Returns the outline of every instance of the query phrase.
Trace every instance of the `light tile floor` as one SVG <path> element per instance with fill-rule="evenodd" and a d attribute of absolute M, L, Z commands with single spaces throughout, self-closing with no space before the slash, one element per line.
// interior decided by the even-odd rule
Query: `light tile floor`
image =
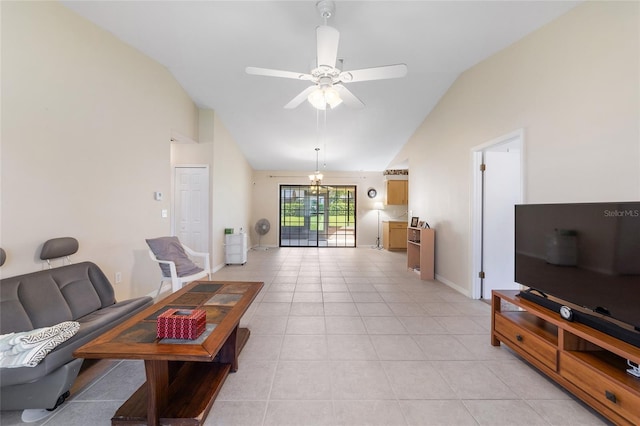
<path fill-rule="evenodd" d="M 213 276 L 219 280 L 265 281 L 265 286 L 240 324 L 249 327 L 252 334 L 240 357 L 240 370 L 228 377 L 206 421 L 206 425 L 350 425 L 599 425 L 608 423 L 543 376 L 504 347 L 497 348 L 490 345 L 490 306 L 484 302 L 471 300 L 441 283 L 434 281 L 421 281 L 405 268 L 406 254 L 363 248 L 283 248 L 250 252 L 246 266 L 227 266 Z M 34 424 L 67 426 L 109 425 L 112 414 L 144 380 L 143 364 L 135 361 L 123 361 L 118 363 L 44 420 Z M 1 412 L 0 424 L 4 426 L 21 424 L 19 412 Z"/>

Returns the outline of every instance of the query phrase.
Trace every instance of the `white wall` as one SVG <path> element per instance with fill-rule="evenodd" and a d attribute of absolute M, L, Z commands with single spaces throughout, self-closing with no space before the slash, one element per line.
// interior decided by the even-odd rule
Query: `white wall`
<path fill-rule="evenodd" d="M 559 202 L 640 200 L 640 27 L 639 2 L 590 2 L 582 4 L 558 19 L 463 73 L 444 96 L 391 164 L 408 159 L 410 172 L 410 208 L 414 215 L 425 217 L 436 231 L 436 274 L 461 291 L 471 295 L 470 243 L 471 239 L 471 148 L 521 128 L 525 130 L 525 202 Z"/>
<path fill-rule="evenodd" d="M 216 114 L 214 128 L 214 157 L 213 176 L 214 184 L 212 193 L 213 197 L 213 223 L 212 228 L 214 255 L 212 267 L 221 267 L 224 263 L 224 228 L 234 228 L 238 232 L 241 227 L 246 231 L 252 224 L 251 217 L 253 205 L 252 192 L 252 179 L 253 171 L 242 153 L 230 134 Z"/>
<path fill-rule="evenodd" d="M 375 201 L 385 201 L 386 187 L 382 171 L 376 172 L 334 172 L 322 171 L 324 177 L 322 183 L 328 185 L 357 185 L 357 213 L 356 217 L 357 225 L 356 245 L 362 247 L 376 244 L 377 230 L 377 211 L 373 209 Z M 309 185 L 308 175 L 313 171 L 255 171 L 253 178 L 253 204 L 250 234 L 253 245 L 258 245 L 258 237 L 252 226 L 261 218 L 267 218 L 271 224 L 271 231 L 260 240 L 263 246 L 278 246 L 279 200 L 279 185 Z M 406 206 L 387 206 L 380 216 L 381 221 L 392 218 L 396 220 L 406 220 Z M 378 191 L 378 196 L 372 200 L 367 197 L 366 192 L 371 186 Z"/>
<path fill-rule="evenodd" d="M 224 228 L 235 228 L 237 233 L 241 227 L 246 231 L 250 225 L 252 175 L 253 171 L 236 143 L 214 110 L 199 109 L 199 143 L 172 144 L 172 165 L 208 165 L 210 174 L 210 243 L 211 265 L 214 270 L 224 266 Z"/>
<path fill-rule="evenodd" d="M 170 209 L 170 197 L 161 202 L 153 200 L 154 190 L 170 194 L 170 138 L 172 129 L 197 140 L 197 110 L 193 102 L 164 67 L 55 2 L 2 2 L 2 81 L 1 246 L 7 250 L 8 259 L 1 272 L 4 277 L 42 269 L 38 256 L 43 241 L 54 237 L 73 236 L 80 241 L 80 251 L 72 258 L 76 261 L 90 260 L 100 265 L 112 282 L 116 271 L 122 272 L 123 283 L 115 285 L 118 299 L 149 293 L 158 286 L 159 268 L 148 258 L 145 237 L 169 234 L 170 219 L 161 218 L 161 208 Z"/>

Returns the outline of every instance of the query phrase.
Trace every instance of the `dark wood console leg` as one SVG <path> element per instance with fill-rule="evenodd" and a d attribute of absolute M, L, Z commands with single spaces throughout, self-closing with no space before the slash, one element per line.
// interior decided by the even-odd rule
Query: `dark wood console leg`
<path fill-rule="evenodd" d="M 500 346 L 500 340 L 496 337 L 495 332 L 495 314 L 499 312 L 501 307 L 501 298 L 492 291 L 492 302 L 491 325 L 491 346 Z"/>

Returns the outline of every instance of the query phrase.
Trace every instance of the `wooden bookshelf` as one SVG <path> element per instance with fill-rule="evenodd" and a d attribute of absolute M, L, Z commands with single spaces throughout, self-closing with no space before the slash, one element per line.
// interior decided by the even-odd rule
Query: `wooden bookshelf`
<path fill-rule="evenodd" d="M 422 280 L 433 280 L 435 276 L 434 271 L 435 230 L 430 229 L 407 227 L 407 267 L 417 272 Z"/>

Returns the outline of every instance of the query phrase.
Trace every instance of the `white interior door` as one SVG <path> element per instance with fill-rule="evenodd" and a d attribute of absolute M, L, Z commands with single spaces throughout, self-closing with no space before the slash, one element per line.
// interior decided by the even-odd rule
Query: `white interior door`
<path fill-rule="evenodd" d="M 195 167 L 176 167 L 174 182 L 174 214 L 173 231 L 183 244 L 197 251 L 209 252 L 209 168 L 205 166 Z"/>
<path fill-rule="evenodd" d="M 485 166 L 484 177 L 483 206 L 483 236 L 482 240 L 483 264 L 482 268 L 484 273 L 482 295 L 483 299 L 490 299 L 492 289 L 516 289 L 520 287 L 514 282 L 514 206 L 521 202 L 521 190 L 520 149 L 507 148 L 495 151 L 487 150 L 484 154 L 484 162 Z"/>

